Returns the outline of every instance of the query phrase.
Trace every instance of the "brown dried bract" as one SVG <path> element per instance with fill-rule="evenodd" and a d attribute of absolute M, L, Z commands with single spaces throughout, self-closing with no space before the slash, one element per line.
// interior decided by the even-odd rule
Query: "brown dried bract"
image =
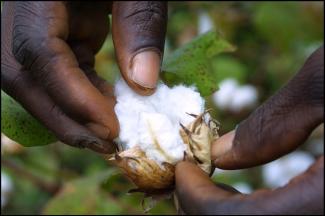
<path fill-rule="evenodd" d="M 211 150 L 211 144 L 213 140 L 219 137 L 217 131 L 219 128 L 219 123 L 210 118 L 208 124 L 204 120 L 204 115 L 210 110 L 208 110 L 200 115 L 189 114 L 196 119 L 186 127 L 182 125 L 180 132 L 182 138 L 184 143 L 188 146 L 186 153 L 187 153 L 187 157 L 193 158 L 197 165 L 208 174 L 211 172 L 211 158 L 210 154 Z"/>
<path fill-rule="evenodd" d="M 109 160 L 114 162 L 114 164 L 121 168 L 129 179 L 139 187 L 130 192 L 144 192 L 146 195 L 163 193 L 174 188 L 174 176 L 175 166 L 167 162 L 165 162 L 160 165 L 156 162 L 146 157 L 146 154 L 138 146 L 115 154 L 110 156 Z M 188 114 L 194 117 L 193 122 L 186 126 L 181 124 L 180 134 L 187 147 L 185 154 L 187 159 L 194 161 L 202 170 L 209 174 L 211 171 L 211 158 L 210 154 L 212 141 L 218 137 L 217 131 L 218 129 L 218 124 L 214 120 L 210 119 L 208 124 L 205 122 L 204 117 L 208 111 L 206 111 L 200 115 Z M 153 145 L 160 145 L 154 138 Z"/>
<path fill-rule="evenodd" d="M 124 171 L 127 177 L 138 186 L 138 191 L 154 193 L 157 190 L 165 189 L 171 187 L 174 183 L 174 173 L 175 167 L 171 164 L 166 162 L 159 166 L 159 164 L 153 160 L 148 159 L 143 151 L 139 147 L 135 147 L 124 151 L 120 153 L 115 154 L 114 158 L 110 159 L 120 168 Z"/>

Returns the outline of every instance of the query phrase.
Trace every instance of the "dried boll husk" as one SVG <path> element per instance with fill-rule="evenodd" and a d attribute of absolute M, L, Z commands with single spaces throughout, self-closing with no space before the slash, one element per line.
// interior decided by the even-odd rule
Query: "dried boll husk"
<path fill-rule="evenodd" d="M 162 166 L 161 166 L 153 160 L 148 159 L 143 151 L 137 146 L 129 149 L 116 154 L 109 160 L 114 160 L 115 164 L 124 171 L 124 172 L 138 187 L 138 189 L 132 191 L 140 191 L 150 193 L 154 193 L 160 190 L 169 188 L 174 182 L 174 174 L 175 166 L 167 162 L 162 163 Z"/>
<path fill-rule="evenodd" d="M 187 126 L 181 125 L 180 134 L 184 142 L 187 146 L 187 156 L 194 160 L 199 167 L 208 174 L 210 174 L 212 170 L 210 152 L 211 154 L 211 143 L 219 137 L 217 132 L 219 128 L 219 123 L 214 120 L 209 116 L 208 123 L 206 123 L 204 119 L 205 113 L 206 115 L 209 110 L 200 115 L 188 114 L 196 118 L 195 120 Z"/>
<path fill-rule="evenodd" d="M 168 163 L 168 159 L 166 156 L 166 162 L 164 162 L 160 165 L 155 161 L 147 158 L 145 153 L 137 146 L 132 148 L 119 152 L 109 158 L 109 160 L 114 162 L 114 164 L 123 170 L 126 175 L 138 188 L 130 191 L 133 192 L 143 192 L 147 195 L 157 194 L 172 190 L 174 186 L 174 176 L 175 164 Z M 211 171 L 211 158 L 210 154 L 211 148 L 211 142 L 218 137 L 218 124 L 209 115 L 209 120 L 207 123 L 204 118 L 208 111 L 207 111 L 199 115 L 190 114 L 194 119 L 188 126 L 181 125 L 180 134 L 186 147 L 184 154 L 188 158 L 195 162 L 202 170 L 209 174 Z M 153 144 L 159 149 L 160 144 L 155 140 L 153 140 Z"/>

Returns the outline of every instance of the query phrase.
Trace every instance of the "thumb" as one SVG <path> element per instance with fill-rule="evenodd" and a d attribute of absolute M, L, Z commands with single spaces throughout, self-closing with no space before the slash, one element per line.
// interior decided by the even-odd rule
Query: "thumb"
<path fill-rule="evenodd" d="M 162 59 L 166 31 L 167 17 L 167 3 L 163 2 L 139 1 L 129 2 L 117 1 L 113 3 L 112 14 L 112 27 L 113 39 L 119 67 L 123 77 L 131 88 L 141 95 L 151 95 L 155 90 L 159 75 Z"/>

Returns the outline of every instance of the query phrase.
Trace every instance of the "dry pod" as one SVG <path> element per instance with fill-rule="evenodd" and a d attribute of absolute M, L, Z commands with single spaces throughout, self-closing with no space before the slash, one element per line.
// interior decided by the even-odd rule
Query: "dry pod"
<path fill-rule="evenodd" d="M 217 132 L 219 128 L 219 123 L 211 118 L 209 115 L 207 122 L 203 119 L 208 110 L 200 115 L 188 114 L 196 118 L 193 122 L 186 127 L 181 124 L 180 134 L 184 142 L 187 146 L 187 150 L 186 152 L 189 157 L 193 158 L 197 165 L 204 171 L 209 174 L 211 173 L 211 155 L 210 157 L 211 149 L 211 144 L 213 140 L 219 137 Z"/>
<path fill-rule="evenodd" d="M 174 185 L 174 176 L 175 164 L 170 163 L 166 155 L 166 161 L 160 164 L 153 160 L 149 159 L 139 146 L 137 146 L 123 151 L 122 149 L 114 155 L 107 158 L 124 171 L 126 175 L 138 188 L 131 192 L 139 191 L 149 195 L 162 193 L 173 190 Z M 193 122 L 186 126 L 181 125 L 180 134 L 186 147 L 185 155 L 195 161 L 200 168 L 209 174 L 211 171 L 211 160 L 210 156 L 211 142 L 218 137 L 217 131 L 218 129 L 218 124 L 210 118 L 206 122 L 204 117 L 207 113 L 207 111 L 199 115 L 189 114 L 189 115 L 193 116 Z M 160 152 L 161 150 L 160 146 L 163 145 L 153 138 L 153 144 Z"/>
<path fill-rule="evenodd" d="M 167 189 L 174 183 L 174 173 L 175 167 L 171 164 L 167 162 L 163 162 L 162 166 L 153 160 L 148 159 L 143 151 L 138 147 L 134 147 L 121 152 L 116 154 L 108 160 L 113 160 L 116 165 L 123 170 L 126 175 L 131 179 L 134 184 L 138 186 L 138 189 L 132 191 L 138 191 L 150 193 L 154 193 L 157 191 Z"/>

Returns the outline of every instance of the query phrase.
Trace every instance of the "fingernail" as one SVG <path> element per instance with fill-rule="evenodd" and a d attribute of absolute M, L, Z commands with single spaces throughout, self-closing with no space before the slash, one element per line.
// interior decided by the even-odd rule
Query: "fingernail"
<path fill-rule="evenodd" d="M 130 74 L 130 78 L 136 83 L 141 86 L 147 88 L 155 88 L 159 77 L 160 68 L 161 64 L 161 58 L 158 52 L 156 51 L 151 50 L 147 50 L 139 53 L 135 56 L 133 57 Z"/>
<path fill-rule="evenodd" d="M 72 141 L 72 145 L 76 147 L 83 148 L 89 148 L 91 146 L 96 146 L 98 148 L 102 148 L 103 145 L 101 141 L 97 138 L 91 136 L 85 135 L 79 135 L 75 136 L 71 136 Z"/>
<path fill-rule="evenodd" d="M 93 142 L 91 143 L 86 147 L 93 150 L 97 152 L 102 154 L 106 154 L 114 152 L 114 147 L 112 143 L 104 143 L 106 144 L 95 142 Z"/>

